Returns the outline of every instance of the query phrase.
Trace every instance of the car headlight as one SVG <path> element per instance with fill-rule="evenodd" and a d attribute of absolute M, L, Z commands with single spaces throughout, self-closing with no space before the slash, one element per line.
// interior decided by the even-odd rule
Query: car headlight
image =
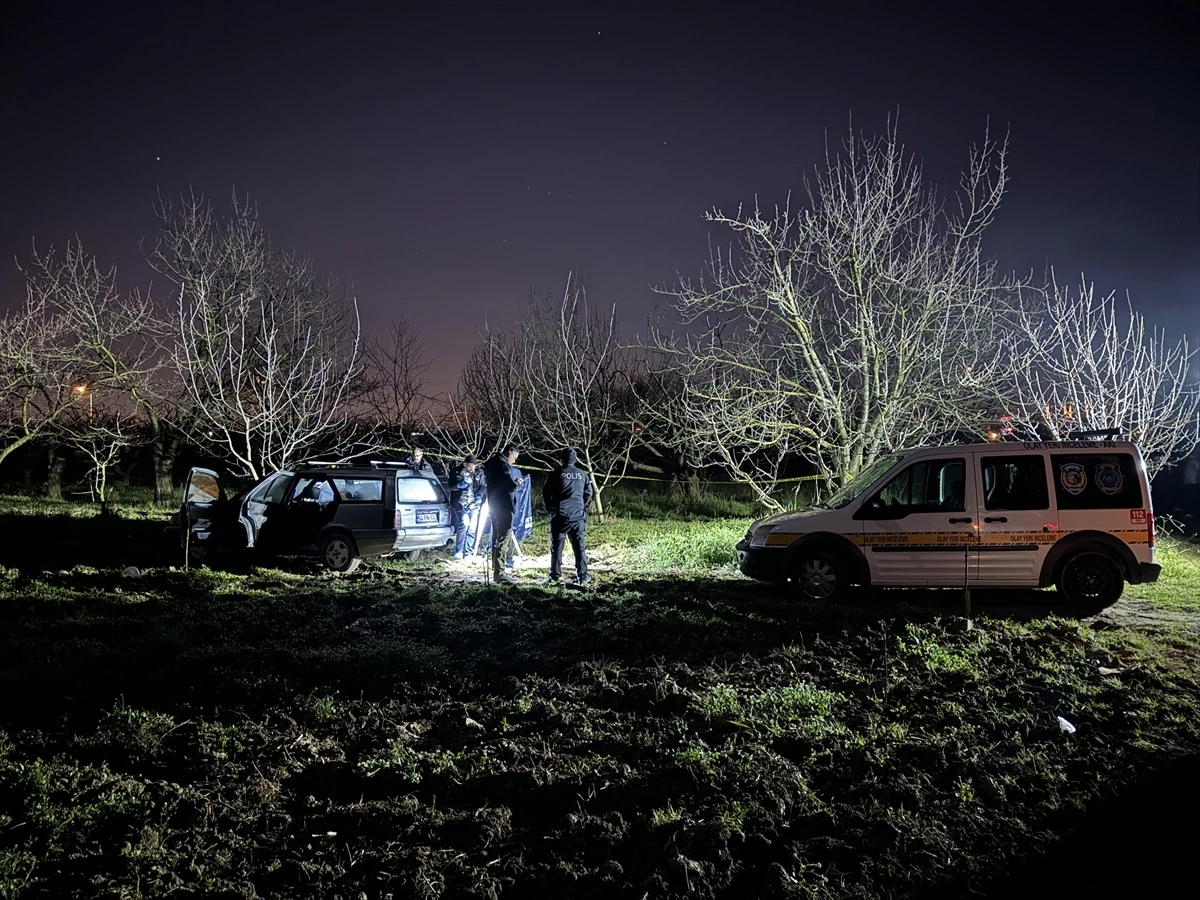
<path fill-rule="evenodd" d="M 756 529 L 751 536 L 749 546 L 753 548 L 756 547 L 760 548 L 766 546 L 767 540 L 772 530 L 769 526 Z"/>

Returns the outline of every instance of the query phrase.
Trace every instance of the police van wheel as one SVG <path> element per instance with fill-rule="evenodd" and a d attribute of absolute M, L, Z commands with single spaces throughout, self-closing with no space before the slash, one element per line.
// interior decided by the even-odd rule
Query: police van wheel
<path fill-rule="evenodd" d="M 823 553 L 816 553 L 802 557 L 797 565 L 793 579 L 803 599 L 813 601 L 828 601 L 838 599 L 845 593 L 845 578 L 842 567 L 832 555 Z"/>
<path fill-rule="evenodd" d="M 1100 610 L 1110 606 L 1118 600 L 1124 588 L 1124 580 L 1117 564 L 1112 558 L 1102 552 L 1086 551 L 1069 557 L 1060 570 L 1056 586 L 1070 604 L 1089 610 Z"/>

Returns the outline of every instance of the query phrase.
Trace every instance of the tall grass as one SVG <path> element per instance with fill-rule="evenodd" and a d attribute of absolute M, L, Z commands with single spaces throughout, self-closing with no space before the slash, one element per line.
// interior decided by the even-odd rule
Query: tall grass
<path fill-rule="evenodd" d="M 717 568 L 733 569 L 736 563 L 734 546 L 744 536 L 750 518 L 657 522 L 647 519 L 613 520 L 593 530 L 589 539 L 595 546 L 605 546 L 623 554 L 624 563 L 636 568 L 705 570 Z"/>
<path fill-rule="evenodd" d="M 1156 583 L 1132 586 L 1126 589 L 1126 595 L 1146 598 L 1168 608 L 1200 610 L 1200 545 L 1177 537 L 1159 536 L 1156 548 L 1156 560 L 1163 568 L 1159 579 Z"/>

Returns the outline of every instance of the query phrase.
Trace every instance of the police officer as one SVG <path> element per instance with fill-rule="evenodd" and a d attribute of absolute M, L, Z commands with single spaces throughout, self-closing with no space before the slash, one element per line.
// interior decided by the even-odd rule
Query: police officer
<path fill-rule="evenodd" d="M 577 450 L 570 448 L 563 454 L 563 465 L 550 474 L 543 488 L 543 500 L 550 517 L 551 544 L 550 583 L 557 583 L 561 577 L 562 559 L 565 540 L 569 539 L 574 553 L 576 574 L 575 584 L 588 585 L 589 579 L 584 541 L 587 507 L 594 495 L 590 476 L 577 466 Z"/>

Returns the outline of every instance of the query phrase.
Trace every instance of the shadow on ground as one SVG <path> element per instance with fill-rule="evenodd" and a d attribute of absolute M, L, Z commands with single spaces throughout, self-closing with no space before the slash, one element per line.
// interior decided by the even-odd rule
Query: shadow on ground
<path fill-rule="evenodd" d="M 98 510 L 94 516 L 0 514 L 0 532 L 6 536 L 0 543 L 0 565 L 25 571 L 57 571 L 79 565 L 97 568 L 151 567 L 182 563 L 182 555 L 178 547 L 164 532 L 170 513 L 143 519 L 126 518 L 118 514 L 100 514 Z"/>
<path fill-rule="evenodd" d="M 1195 825 L 1193 812 L 1200 804 L 1200 756 L 1190 755 L 1170 762 L 1149 775 L 1123 788 L 1120 795 L 1089 804 L 1088 812 L 1065 833 L 1061 842 L 1040 858 L 1022 860 L 1019 870 L 995 880 L 982 894 L 991 900 L 1018 898 L 1025 900 L 1059 900 L 1066 897 L 1127 897 L 1164 898 L 1192 893 L 1184 886 L 1194 880 Z"/>
<path fill-rule="evenodd" d="M 591 591 L 546 588 L 532 582 L 506 586 L 438 582 L 440 572 L 372 564 L 347 577 L 320 574 L 310 562 L 291 560 L 280 569 L 243 571 L 154 569 L 126 578 L 118 568 L 78 568 L 38 573 L 22 567 L 0 612 L 0 685 L 21 699 L 3 717 L 11 722 L 46 715 L 57 706 L 110 708 L 117 698 L 172 709 L 198 704 L 266 709 L 287 695 L 338 690 L 344 695 L 385 698 L 397 691 L 435 692 L 529 676 L 566 677 L 580 664 L 654 665 L 662 662 L 695 665 L 769 655 L 790 646 L 806 650 L 829 641 L 853 644 L 865 656 L 886 656 L 908 624 L 955 619 L 962 596 L 954 591 L 862 592 L 845 604 L 804 604 L 779 591 L 740 578 L 616 576 Z M 1023 617 L 1080 614 L 1045 602 L 1052 592 L 1025 591 L 979 597 L 979 615 Z M 94 520 L 83 520 L 96 544 L 83 558 L 100 563 L 106 555 Z M 150 553 L 119 562 L 144 564 Z"/>

